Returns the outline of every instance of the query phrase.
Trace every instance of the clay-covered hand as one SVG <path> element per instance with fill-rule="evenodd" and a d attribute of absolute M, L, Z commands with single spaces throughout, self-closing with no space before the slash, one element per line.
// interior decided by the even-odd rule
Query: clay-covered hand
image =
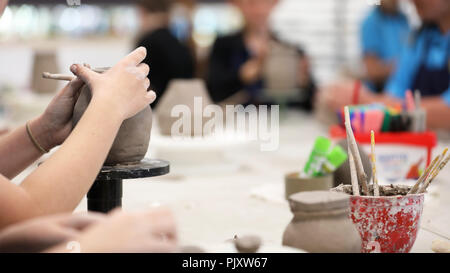
<path fill-rule="evenodd" d="M 81 232 L 87 227 L 104 219 L 104 215 L 91 213 L 89 214 L 67 214 L 44 217 L 34 219 L 8 227 L 0 232 L 0 253 L 16 253 L 20 252 L 33 253 L 40 252 L 44 250 L 79 237 Z"/>
<path fill-rule="evenodd" d="M 77 78 L 69 82 L 61 91 L 60 90 L 47 107 L 44 113 L 30 123 L 31 131 L 39 138 L 38 142 L 42 145 L 44 149 L 49 150 L 55 146 L 60 145 L 69 135 L 72 129 L 72 117 L 75 104 L 79 96 L 83 83 L 84 82 Z"/>
<path fill-rule="evenodd" d="M 141 62 L 145 59 L 147 53 L 145 47 L 139 47 L 121 60 L 114 66 L 102 74 L 94 72 L 87 67 L 77 64 L 71 66 L 71 71 L 85 82 L 90 88 L 92 92 L 92 103 L 96 104 L 100 103 L 108 106 L 104 109 L 111 109 L 112 113 L 119 114 L 122 119 L 127 119 L 137 114 L 155 100 L 156 95 L 153 91 L 147 92 L 150 82 L 147 77 L 149 70 L 149 66 Z"/>
<path fill-rule="evenodd" d="M 118 210 L 111 212 L 109 217 L 104 221 L 87 229 L 78 240 L 81 252 L 94 253 L 117 253 L 130 252 L 134 253 L 139 252 L 160 252 L 164 253 L 173 252 L 177 249 L 177 240 L 175 222 L 172 214 L 168 209 L 162 208 L 158 208 L 143 212 L 124 213 Z M 58 252 L 58 248 L 53 251 Z"/>

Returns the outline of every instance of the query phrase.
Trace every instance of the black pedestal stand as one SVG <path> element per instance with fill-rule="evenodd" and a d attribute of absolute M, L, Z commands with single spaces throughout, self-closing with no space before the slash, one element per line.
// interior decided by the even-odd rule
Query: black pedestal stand
<path fill-rule="evenodd" d="M 87 195 L 87 206 L 89 211 L 93 211 L 106 213 L 113 209 L 122 205 L 122 185 L 123 179 L 130 179 L 150 177 L 160 176 L 169 173 L 170 168 L 169 166 L 169 162 L 155 159 L 144 159 L 140 163 L 133 165 L 104 166 L 101 170 L 94 183 Z"/>

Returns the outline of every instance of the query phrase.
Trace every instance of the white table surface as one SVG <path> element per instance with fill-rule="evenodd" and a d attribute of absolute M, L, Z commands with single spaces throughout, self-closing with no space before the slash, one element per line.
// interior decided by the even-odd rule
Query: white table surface
<path fill-rule="evenodd" d="M 181 166 L 172 165 L 170 174 L 159 177 L 130 180 L 124 181 L 123 192 L 123 209 L 127 211 L 139 210 L 158 205 L 166 205 L 172 209 L 176 217 L 181 244 L 201 246 L 209 251 L 220 252 L 231 248 L 227 243 L 233 236 L 249 234 L 261 236 L 264 245 L 262 252 L 288 252 L 296 250 L 281 247 L 282 233 L 292 217 L 287 202 L 282 201 L 283 177 L 285 173 L 299 170 L 307 158 L 315 138 L 320 135 L 328 136 L 328 129 L 316 121 L 313 116 L 300 112 L 289 112 L 281 116 L 279 150 L 272 152 L 260 152 L 257 145 L 250 145 L 239 148 L 238 152 L 231 153 L 229 160 L 224 166 L 233 165 L 234 167 L 218 169 L 209 172 L 206 167 L 198 168 L 186 173 Z M 435 181 L 432 191 L 426 196 L 421 228 L 412 252 L 431 252 L 431 244 L 434 239 L 450 240 L 450 177 L 450 167 L 447 167 Z M 75 211 L 86 211 L 85 197 Z M 31 168 L 15 179 L 17 184 L 33 168 Z M 441 151 L 446 143 L 440 142 L 436 151 Z M 262 198 L 266 192 L 273 197 L 278 194 L 278 198 Z M 151 147 L 149 156 L 153 156 Z M 169 161 L 172 158 L 163 158 Z"/>
<path fill-rule="evenodd" d="M 327 136 L 328 129 L 321 125 L 310 115 L 299 112 L 290 112 L 281 117 L 280 132 L 280 145 L 278 150 L 273 152 L 260 152 L 257 145 L 250 145 L 245 149 L 231 154 L 231 161 L 240 165 L 238 169 L 230 168 L 231 171 L 223 170 L 215 173 L 199 168 L 197 173 L 184 174 L 178 171 L 176 166 L 172 166 L 170 175 L 159 177 L 124 181 L 123 191 L 123 210 L 137 210 L 157 205 L 166 205 L 173 209 L 177 220 L 181 244 L 200 245 L 209 249 L 220 251 L 220 246 L 235 235 L 255 234 L 262 237 L 265 247 L 261 250 L 269 252 L 287 251 L 281 245 L 283 231 L 292 218 L 287 202 L 265 199 L 255 193 L 273 189 L 272 194 L 279 194 L 280 200 L 284 184 L 283 177 L 285 173 L 295 171 L 301 167 L 308 156 L 315 138 L 319 135 Z M 450 166 L 435 181 L 433 191 L 426 198 L 421 228 L 412 252 L 431 252 L 431 244 L 434 239 L 450 239 L 450 178 Z M 83 200 L 77 210 L 85 210 L 87 201 Z M 436 151 L 441 151 L 443 146 L 442 142 Z M 163 158 L 170 161 L 170 158 Z"/>

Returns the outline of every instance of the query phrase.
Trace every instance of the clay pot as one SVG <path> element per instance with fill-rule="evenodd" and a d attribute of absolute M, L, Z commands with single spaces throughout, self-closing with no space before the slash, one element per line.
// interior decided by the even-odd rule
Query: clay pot
<path fill-rule="evenodd" d="M 42 71 L 59 71 L 57 57 L 54 51 L 41 50 L 37 50 L 34 55 L 34 59 L 32 71 L 32 76 L 31 87 L 34 92 L 40 94 L 51 94 L 56 92 L 59 85 L 58 81 L 49 80 L 42 78 Z"/>
<path fill-rule="evenodd" d="M 132 164 L 140 162 L 144 158 L 148 148 L 152 125 L 152 111 L 150 105 L 136 115 L 124 121 L 121 126 L 112 146 L 104 164 L 107 166 L 112 166 L 120 164 Z M 90 89 L 85 84 L 82 89 L 78 100 L 75 106 L 73 116 L 73 124 L 75 126 L 86 109 L 92 97 Z"/>
<path fill-rule="evenodd" d="M 194 129 L 196 120 L 202 121 L 204 125 L 210 118 L 203 117 L 203 111 L 205 107 L 212 104 L 212 101 L 207 90 L 205 83 L 199 79 L 191 79 L 187 80 L 183 79 L 175 79 L 170 82 L 168 88 L 160 99 L 156 110 L 159 129 L 162 135 L 171 136 L 172 125 L 181 118 L 179 117 L 172 117 L 172 109 L 176 106 L 182 105 L 186 107 L 190 110 L 191 118 L 190 116 L 191 123 L 190 130 L 186 130 L 187 134 L 184 136 L 203 136 L 203 132 L 196 132 Z M 197 105 L 196 106 L 194 98 L 201 99 L 201 104 Z"/>
<path fill-rule="evenodd" d="M 424 194 L 414 194 L 403 196 L 399 195 L 395 196 L 382 196 L 378 197 L 370 196 L 350 196 L 350 216 L 358 230 L 362 239 L 362 247 L 361 252 L 396 253 L 408 253 L 411 249 L 416 239 L 417 233 L 419 229 L 424 200 Z"/>
<path fill-rule="evenodd" d="M 294 173 L 290 173 L 285 176 L 285 198 L 288 199 L 291 195 L 299 192 L 308 191 L 318 191 L 323 190 L 325 191 L 331 189 L 333 185 L 333 175 L 328 175 L 320 177 L 305 178 L 301 177 L 298 172 Z"/>
<path fill-rule="evenodd" d="M 302 249 L 309 252 L 320 253 L 352 253 L 359 252 L 361 248 L 361 239 L 357 230 L 348 216 L 349 210 L 349 196 L 343 193 L 332 192 L 328 191 L 312 191 L 308 192 L 303 192 L 292 195 L 289 199 L 290 208 L 294 216 L 283 235 L 283 245 Z"/>

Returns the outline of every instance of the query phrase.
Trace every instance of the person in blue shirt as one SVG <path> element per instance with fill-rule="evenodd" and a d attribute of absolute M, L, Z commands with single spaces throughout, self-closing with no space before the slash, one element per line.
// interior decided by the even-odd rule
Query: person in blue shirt
<path fill-rule="evenodd" d="M 388 104 L 396 104 L 401 103 L 407 90 L 419 90 L 422 96 L 422 106 L 427 112 L 427 125 L 432 128 L 440 128 L 450 130 L 450 0 L 412 0 L 423 23 L 421 28 L 414 33 L 404 51 L 394 73 L 390 78 L 385 88 L 385 94 L 376 94 L 364 88 L 361 90 L 359 103 L 363 104 L 377 102 Z M 353 83 L 347 82 L 330 86 L 328 92 L 323 93 L 325 102 L 333 109 L 340 109 L 344 106 L 352 103 Z"/>
<path fill-rule="evenodd" d="M 392 73 L 403 49 L 407 42 L 408 36 L 410 29 L 407 17 L 399 10 L 398 4 L 398 0 L 382 0 L 380 6 L 376 6 L 369 14 L 363 22 L 360 35 L 363 58 L 364 65 L 366 70 L 365 81 L 366 86 L 373 91 L 379 92 L 383 91 L 386 82 Z"/>

